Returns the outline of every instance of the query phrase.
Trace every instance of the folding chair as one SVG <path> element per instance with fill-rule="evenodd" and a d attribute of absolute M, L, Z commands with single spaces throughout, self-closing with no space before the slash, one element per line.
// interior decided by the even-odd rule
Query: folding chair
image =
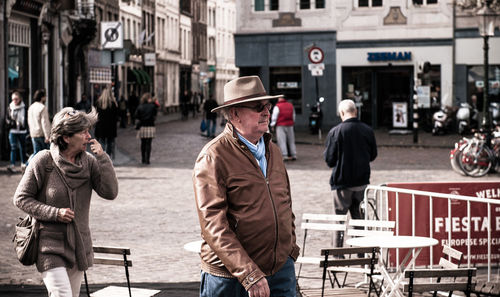
<path fill-rule="evenodd" d="M 131 254 L 129 248 L 123 247 L 94 246 L 93 245 L 93 250 L 96 255 L 94 257 L 94 264 L 106 265 L 123 266 L 125 270 L 125 275 L 127 280 L 128 296 L 132 297 L 132 291 L 142 296 L 153 296 L 161 292 L 158 290 L 143 289 L 135 288 L 131 288 L 128 268 L 132 266 L 132 261 L 126 258 Z M 85 271 L 84 275 L 87 297 L 95 296 L 97 297 L 104 296 L 108 297 L 115 296 L 123 296 L 127 293 L 125 287 L 109 286 L 90 294 L 88 283 L 87 274 Z M 123 257 L 109 257 L 109 255 L 121 256 Z"/>
<path fill-rule="evenodd" d="M 463 253 L 446 245 L 445 245 L 442 252 L 443 254 L 440 259 L 439 266 L 442 268 L 451 269 L 455 269 L 459 268 L 460 265 L 463 258 Z M 452 296 L 453 291 L 449 291 L 448 297 Z M 439 278 L 435 281 L 439 283 L 441 281 L 441 277 L 437 277 Z M 433 293 L 433 297 L 436 297 L 438 292 L 436 291 Z"/>
<path fill-rule="evenodd" d="M 405 278 L 407 278 L 407 283 L 404 284 L 403 288 L 403 292 L 408 293 L 408 297 L 412 297 L 415 292 L 419 293 L 435 291 L 446 291 L 450 292 L 457 291 L 463 291 L 466 296 L 470 297 L 471 293 L 474 290 L 475 284 L 472 277 L 476 276 L 476 268 L 464 268 L 448 269 L 442 268 L 444 269 L 409 269 L 405 271 Z M 441 279 L 445 278 L 454 279 L 450 282 L 437 282 L 437 278 Z M 423 278 L 427 278 L 427 282 L 423 281 L 416 281 Z"/>
<path fill-rule="evenodd" d="M 349 296 L 370 296 L 373 291 L 378 297 L 378 292 L 372 279 L 372 275 L 376 274 L 375 269 L 375 265 L 378 263 L 379 247 L 351 247 L 349 248 L 340 248 L 322 249 L 320 254 L 324 257 L 320 262 L 320 268 L 322 268 L 322 279 L 321 296 Z M 329 274 L 328 270 L 332 269 L 334 270 L 338 267 L 345 267 L 358 268 L 350 266 L 358 266 L 361 265 L 368 265 L 370 272 L 367 274 L 370 280 L 369 283 L 368 292 L 355 288 L 348 288 L 340 287 L 340 283 L 334 274 Z M 301 291 L 302 296 L 320 296 L 319 291 L 314 289 L 308 289 Z M 332 285 L 330 290 L 325 289 L 325 283 L 327 275 Z M 366 257 L 358 258 L 349 257 L 354 254 L 362 254 Z M 334 288 L 334 283 L 337 283 L 338 289 Z"/>
<path fill-rule="evenodd" d="M 352 237 L 377 236 L 392 236 L 394 233 L 395 223 L 394 221 L 376 220 L 350 219 L 347 224 L 347 236 Z M 347 276 L 349 272 L 367 274 L 371 271 L 367 268 L 363 269 L 359 268 L 354 269 L 349 267 L 333 267 L 329 269 L 330 273 L 334 274 L 335 278 L 337 279 L 336 273 L 344 273 L 342 284 L 337 284 L 341 287 L 344 287 L 346 284 Z M 380 276 L 379 276 L 381 283 L 384 279 Z M 357 286 L 363 284 L 363 282 L 355 284 Z M 363 255 L 358 255 L 359 257 L 363 257 Z M 387 263 L 387 258 L 384 262 Z M 367 279 L 365 279 L 366 284 Z"/>
<path fill-rule="evenodd" d="M 301 276 L 302 266 L 304 264 L 311 264 L 317 267 L 322 259 L 321 257 L 306 256 L 306 243 L 310 231 L 321 231 L 324 237 L 325 239 L 330 240 L 334 237 L 332 232 L 339 231 L 346 231 L 346 225 L 347 215 L 318 214 L 308 213 L 304 213 L 302 217 L 301 229 L 303 230 L 304 234 L 301 254 L 296 261 L 299 265 L 299 269 L 297 275 L 297 282 Z M 321 278 L 319 277 L 311 277 L 303 276 L 303 278 Z M 324 236 L 325 233 L 328 236 Z"/>

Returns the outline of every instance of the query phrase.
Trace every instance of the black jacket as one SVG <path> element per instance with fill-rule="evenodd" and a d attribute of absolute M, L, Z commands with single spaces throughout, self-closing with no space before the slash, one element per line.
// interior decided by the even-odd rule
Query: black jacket
<path fill-rule="evenodd" d="M 135 118 L 140 121 L 142 127 L 143 126 L 155 126 L 155 120 L 157 113 L 157 107 L 155 104 L 151 103 L 143 103 L 145 104 L 140 104 L 135 113 Z"/>
<path fill-rule="evenodd" d="M 355 118 L 351 118 L 346 120 L 333 128 L 329 131 L 326 141 L 326 148 L 324 152 L 324 158 L 327 164 L 333 170 L 330 179 L 331 190 L 340 189 L 365 185 L 369 184 L 370 172 L 370 162 L 376 159 L 377 153 L 376 141 L 373 131 L 369 126 Z"/>

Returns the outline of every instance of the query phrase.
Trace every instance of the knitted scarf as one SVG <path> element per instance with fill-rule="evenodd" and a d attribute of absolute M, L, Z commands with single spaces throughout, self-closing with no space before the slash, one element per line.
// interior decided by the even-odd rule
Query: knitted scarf
<path fill-rule="evenodd" d="M 241 141 L 246 144 L 246 145 L 249 149 L 258 162 L 262 172 L 263 172 L 264 176 L 267 177 L 267 161 L 265 155 L 265 148 L 264 137 L 261 137 L 257 145 L 253 144 L 238 133 L 237 134 L 238 136 Z"/>

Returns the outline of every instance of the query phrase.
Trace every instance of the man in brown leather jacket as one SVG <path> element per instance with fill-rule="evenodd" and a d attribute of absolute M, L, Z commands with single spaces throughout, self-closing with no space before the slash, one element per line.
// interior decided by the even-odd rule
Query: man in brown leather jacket
<path fill-rule="evenodd" d="M 296 243 L 294 216 L 292 209 L 290 186 L 287 174 L 279 148 L 271 142 L 271 135 L 267 133 L 269 122 L 271 105 L 268 101 L 281 96 L 268 96 L 258 76 L 250 76 L 238 78 L 227 83 L 224 88 L 224 103 L 212 111 L 221 111 L 228 121 L 224 131 L 204 147 L 197 158 L 193 174 L 194 191 L 203 240 L 200 257 L 202 271 L 200 289 L 200 296 L 246 296 L 257 297 L 280 296 L 296 296 L 296 286 L 294 262 L 299 254 L 299 248 Z"/>

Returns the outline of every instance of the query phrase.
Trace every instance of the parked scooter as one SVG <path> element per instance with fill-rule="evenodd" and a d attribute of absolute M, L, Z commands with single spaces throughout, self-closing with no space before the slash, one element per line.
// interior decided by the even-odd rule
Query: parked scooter
<path fill-rule="evenodd" d="M 456 115 L 457 123 L 457 130 L 460 135 L 471 132 L 471 129 L 477 128 L 477 119 L 478 113 L 477 109 L 472 106 L 468 103 L 464 102 L 465 103 L 461 103 Z"/>
<path fill-rule="evenodd" d="M 441 109 L 433 114 L 433 123 L 432 134 L 435 135 L 442 135 L 452 130 L 453 124 L 453 110 L 451 107 L 447 106 L 442 106 Z"/>
<path fill-rule="evenodd" d="M 322 116 L 321 105 L 324 101 L 324 97 L 320 97 L 316 102 L 311 108 L 311 112 L 309 118 L 309 127 L 312 134 L 316 134 L 320 131 L 322 122 Z"/>
<path fill-rule="evenodd" d="M 496 102 L 491 102 L 489 108 L 491 122 L 493 127 L 495 127 L 500 126 L 500 103 Z"/>

